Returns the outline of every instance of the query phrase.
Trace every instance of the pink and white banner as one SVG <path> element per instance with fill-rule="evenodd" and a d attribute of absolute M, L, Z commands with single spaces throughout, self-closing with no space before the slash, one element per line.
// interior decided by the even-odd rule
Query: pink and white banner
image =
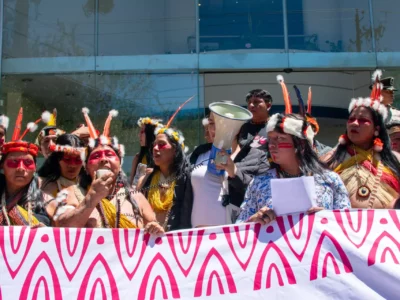
<path fill-rule="evenodd" d="M 355 211 L 325 211 L 312 216 L 296 215 L 280 218 L 271 225 L 262 227 L 254 224 L 183 231 L 171 233 L 162 238 L 154 239 L 138 230 L 68 229 L 43 228 L 35 230 L 23 227 L 0 227 L 0 299 L 194 299 L 382 299 L 398 299 L 400 292 L 400 213 L 393 210 L 371 210 Z"/>

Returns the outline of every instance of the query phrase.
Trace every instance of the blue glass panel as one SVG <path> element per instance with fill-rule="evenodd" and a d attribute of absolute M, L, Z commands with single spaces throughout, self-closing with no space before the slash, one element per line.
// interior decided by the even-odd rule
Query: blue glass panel
<path fill-rule="evenodd" d="M 237 50 L 250 51 L 253 49 L 284 49 L 284 43 L 282 1 L 260 0 L 199 0 L 199 14 L 200 18 L 199 22 L 200 34 L 200 52 L 218 51 L 225 50 Z"/>

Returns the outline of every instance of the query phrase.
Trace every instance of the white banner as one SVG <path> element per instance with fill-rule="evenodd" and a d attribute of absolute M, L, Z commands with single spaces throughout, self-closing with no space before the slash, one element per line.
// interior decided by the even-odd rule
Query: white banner
<path fill-rule="evenodd" d="M 34 230 L 24 227 L 0 227 L 0 299 L 195 299 L 384 299 L 398 299 L 400 294 L 400 214 L 393 210 L 364 210 L 360 211 L 324 211 L 312 216 L 297 215 L 280 218 L 271 225 L 262 227 L 254 224 L 246 224 L 238 226 L 218 227 L 169 233 L 165 237 L 154 239 L 138 230 L 127 230 L 42 228 Z"/>

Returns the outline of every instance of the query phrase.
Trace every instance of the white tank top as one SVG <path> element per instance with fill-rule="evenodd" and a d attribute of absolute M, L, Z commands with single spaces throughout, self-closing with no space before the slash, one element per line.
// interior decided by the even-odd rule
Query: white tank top
<path fill-rule="evenodd" d="M 208 161 L 202 162 L 210 157 L 210 151 L 205 153 L 200 155 L 197 160 L 196 165 L 203 162 L 201 166 L 196 168 L 192 173 L 191 180 L 193 191 L 193 197 L 194 195 L 192 214 L 191 218 L 192 226 L 195 227 L 201 225 L 209 225 L 214 226 L 226 224 L 226 214 L 225 207 L 222 206 L 222 195 L 223 191 L 222 186 L 223 176 L 216 176 L 207 171 L 207 167 Z"/>

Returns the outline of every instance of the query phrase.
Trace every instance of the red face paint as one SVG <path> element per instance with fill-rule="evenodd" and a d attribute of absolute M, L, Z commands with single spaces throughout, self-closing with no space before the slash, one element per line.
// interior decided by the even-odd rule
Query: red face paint
<path fill-rule="evenodd" d="M 163 150 L 167 149 L 171 149 L 173 147 L 169 144 L 156 144 L 155 146 L 154 144 L 154 149 Z"/>
<path fill-rule="evenodd" d="M 88 162 L 91 164 L 96 164 L 100 162 L 103 158 L 108 158 L 106 159 L 114 160 L 118 159 L 118 157 L 114 151 L 110 150 L 106 149 L 108 150 L 100 150 L 92 153 L 89 157 Z"/>
<path fill-rule="evenodd" d="M 357 124 L 363 125 L 367 125 L 371 124 L 371 120 L 370 120 L 366 118 L 360 118 L 358 119 L 354 117 L 350 117 L 348 120 L 348 121 L 349 124 L 353 123 L 357 121 L 359 123 Z"/>
<path fill-rule="evenodd" d="M 65 163 L 71 165 L 79 165 L 83 164 L 83 163 L 80 157 L 78 156 L 64 156 L 62 160 Z"/>
<path fill-rule="evenodd" d="M 292 149 L 294 147 L 293 144 L 289 143 L 278 143 L 277 145 L 278 149 Z"/>
<path fill-rule="evenodd" d="M 12 168 L 17 169 L 15 168 L 20 168 L 28 170 L 35 170 L 36 168 L 36 166 L 34 160 L 30 159 L 7 159 L 6 161 L 6 165 L 8 168 Z"/>

